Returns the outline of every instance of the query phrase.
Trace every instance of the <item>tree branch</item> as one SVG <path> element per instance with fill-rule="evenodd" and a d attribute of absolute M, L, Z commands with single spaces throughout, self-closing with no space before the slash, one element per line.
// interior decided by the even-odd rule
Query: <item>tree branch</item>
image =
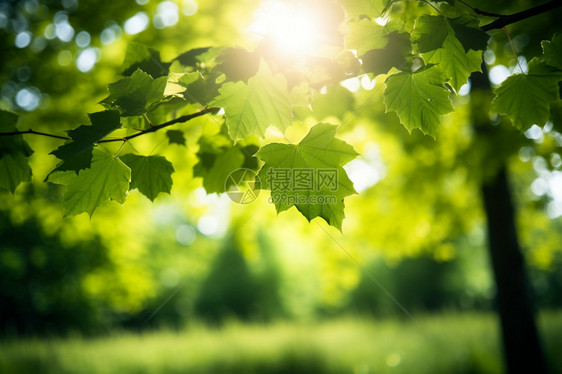
<path fill-rule="evenodd" d="M 145 130 L 142 130 L 134 134 L 119 138 L 110 138 L 102 139 L 96 143 L 104 143 L 120 141 L 127 141 L 142 135 L 155 132 L 161 129 L 178 123 L 182 123 L 209 113 L 215 112 L 219 110 L 219 108 L 211 108 L 206 108 L 198 112 L 182 116 L 172 120 L 149 128 Z M 72 140 L 71 137 L 52 134 L 36 131 L 32 129 L 27 130 L 10 132 L 0 132 L 0 136 L 9 136 L 29 134 L 38 135 L 65 140 Z"/>
<path fill-rule="evenodd" d="M 63 136 L 52 134 L 36 131 L 35 131 L 31 129 L 23 131 L 5 132 L 0 132 L 0 136 L 10 136 L 28 134 L 40 135 L 53 138 L 66 140 L 70 140 L 72 138 L 65 136 Z"/>
<path fill-rule="evenodd" d="M 562 6 L 562 1 L 558 0 L 553 0 L 529 9 L 516 13 L 509 15 L 496 15 L 498 19 L 488 24 L 481 26 L 481 30 L 487 31 L 504 28 L 502 27 L 534 16 L 557 8 Z M 480 14 L 486 15 L 487 12 L 480 11 L 476 12 Z"/>

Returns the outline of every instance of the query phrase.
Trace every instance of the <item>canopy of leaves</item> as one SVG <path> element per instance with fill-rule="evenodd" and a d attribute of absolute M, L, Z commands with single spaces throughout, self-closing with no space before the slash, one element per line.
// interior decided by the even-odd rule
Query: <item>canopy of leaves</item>
<path fill-rule="evenodd" d="M 356 115 L 359 110 L 369 111 L 391 131 L 392 116 L 385 116 L 380 109 L 395 113 L 408 132 L 418 128 L 424 134 L 438 138 L 442 116 L 465 104 L 453 99 L 472 74 L 481 70 L 482 50 L 493 49 L 496 57 L 508 64 L 500 46 L 507 42 L 485 32 L 481 25 L 486 20 L 476 12 L 469 12 L 464 4 L 452 1 L 418 3 L 390 0 L 342 0 L 338 3 L 314 2 L 323 19 L 315 26 L 324 33 L 318 37 L 320 45 L 294 55 L 274 43 L 274 37 L 266 37 L 251 47 L 242 48 L 229 41 L 223 46 L 209 47 L 206 40 L 195 43 L 192 49 L 156 48 L 157 40 L 149 46 L 134 42 L 128 43 L 122 66 L 114 71 L 124 76 L 108 86 L 109 95 L 100 102 L 107 110 L 90 114 L 91 125 L 82 125 L 68 132 L 68 139 L 51 153 L 61 161 L 48 175 L 47 180 L 67 185 L 64 203 L 67 214 L 92 213 L 100 203 L 109 200 L 124 201 L 129 188 L 136 188 L 151 200 L 171 190 L 174 158 L 163 158 L 158 143 L 138 151 L 135 138 L 166 129 L 162 141 L 193 158 L 193 175 L 201 178 L 207 193 L 222 193 L 230 188 L 228 176 L 243 168 L 257 170 L 260 162 L 265 162 L 259 177 L 276 196 L 284 189 L 271 187 L 264 178 L 269 169 L 326 168 L 338 170 L 339 183 L 335 204 L 275 202 L 277 210 L 282 211 L 293 205 L 309 219 L 319 216 L 340 230 L 343 218 L 343 199 L 354 191 L 342 166 L 356 154 L 350 146 L 335 138 L 335 130 L 324 124 L 316 125 L 298 145 L 270 143 L 288 130 L 297 132 L 313 123 Z M 542 125 L 552 118 L 559 96 L 561 36 L 542 42 L 543 56 L 529 63 L 529 73 L 512 75 L 497 88 L 492 110 L 510 117 L 517 128 L 524 130 L 535 124 Z M 27 163 L 31 150 L 16 127 L 13 115 L 2 112 L 0 147 L 0 189 L 13 192 L 20 183 L 31 180 L 31 169 Z M 365 72 L 370 79 L 379 74 L 386 74 L 382 99 L 373 104 L 379 88 L 367 96 Z M 167 128 L 203 115 L 216 114 L 222 109 L 225 115 L 203 125 L 199 122 L 182 129 Z M 285 188 L 292 198 L 326 196 L 328 191 L 298 192 Z M 130 146 L 135 154 L 118 157 L 121 151 L 107 142 L 123 140 L 122 148 Z M 347 79 L 363 86 L 355 90 L 340 82 Z M 167 61 L 162 61 L 162 56 L 178 56 Z M 116 130 L 120 137 L 107 138 Z M 268 132 L 271 126 L 279 131 Z"/>

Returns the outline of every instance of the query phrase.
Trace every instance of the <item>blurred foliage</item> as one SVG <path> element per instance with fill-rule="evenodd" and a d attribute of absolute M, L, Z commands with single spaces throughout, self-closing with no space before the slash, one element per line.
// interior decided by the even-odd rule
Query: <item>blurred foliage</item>
<path fill-rule="evenodd" d="M 280 295 L 281 281 L 277 262 L 274 256 L 272 244 L 262 233 L 257 239 L 261 253 L 260 261 L 251 265 L 245 260 L 235 239 L 227 243 L 218 255 L 207 277 L 200 287 L 194 307 L 196 315 L 205 320 L 216 323 L 231 318 L 245 320 L 264 321 L 283 316 L 283 307 Z"/>
<path fill-rule="evenodd" d="M 107 317 L 107 305 L 103 298 L 98 298 L 88 292 L 85 283 L 90 274 L 102 271 L 111 273 L 117 270 L 112 267 L 107 248 L 102 245 L 98 237 L 69 245 L 62 242 L 59 231 L 49 235 L 44 232 L 36 217 L 31 218 L 19 224 L 12 223 L 7 212 L 0 212 L 0 289 L 0 329 L 5 333 L 37 334 L 42 333 L 58 333 L 73 330 L 88 331 L 104 324 Z"/>
<path fill-rule="evenodd" d="M 47 373 L 179 373 L 308 373 L 324 374 L 339 373 L 429 373 L 433 374 L 458 373 L 466 374 L 475 373 L 498 374 L 504 372 L 495 318 L 491 315 L 469 313 L 465 314 L 440 314 L 433 316 L 419 316 L 410 322 L 391 319 L 383 321 L 354 319 L 343 319 L 321 323 L 278 323 L 271 325 L 229 323 L 221 330 L 194 324 L 177 331 L 163 331 L 140 334 L 124 333 L 86 340 L 80 337 L 54 338 L 44 340 L 30 339 L 0 342 L 0 371 L 7 374 L 36 372 Z M 562 363 L 559 348 L 562 331 L 562 318 L 559 312 L 541 315 L 540 322 L 551 373 L 561 373 Z"/>

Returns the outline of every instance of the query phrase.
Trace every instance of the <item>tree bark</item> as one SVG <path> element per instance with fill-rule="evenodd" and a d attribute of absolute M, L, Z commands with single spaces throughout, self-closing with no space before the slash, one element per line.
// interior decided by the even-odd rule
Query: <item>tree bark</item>
<path fill-rule="evenodd" d="M 502 161 L 499 167 L 490 178 L 484 178 L 481 189 L 487 222 L 489 252 L 497 290 L 497 306 L 500 317 L 504 356 L 508 374 L 522 373 L 548 373 L 536 325 L 531 289 L 526 274 L 524 258 L 520 248 L 515 221 L 514 207 L 510 194 L 510 189 L 505 162 Z M 473 125 L 477 133 L 483 140 L 491 142 L 498 138 L 493 135 L 500 130 L 492 126 L 488 114 L 489 110 L 478 105 L 472 105 Z M 473 96 L 480 94 L 490 97 L 491 91 L 486 71 L 484 68 L 484 73 L 472 74 L 472 82 Z"/>
<path fill-rule="evenodd" d="M 505 358 L 508 373 L 546 373 L 547 370 L 537 331 L 530 289 L 525 270 L 525 263 L 519 245 L 515 226 L 513 205 L 510 196 L 510 190 L 505 167 L 504 167 L 490 180 L 482 186 L 483 200 L 487 218 L 488 238 L 490 256 L 497 288 L 497 302 L 501 323 Z"/>

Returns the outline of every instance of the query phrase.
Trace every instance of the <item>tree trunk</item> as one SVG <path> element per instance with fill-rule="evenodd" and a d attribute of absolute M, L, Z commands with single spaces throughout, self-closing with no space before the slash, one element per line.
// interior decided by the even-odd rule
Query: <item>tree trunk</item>
<path fill-rule="evenodd" d="M 546 373 L 547 371 L 536 327 L 530 289 L 526 276 L 524 259 L 520 250 L 514 220 L 514 214 L 505 167 L 503 167 L 494 177 L 482 186 L 483 197 L 487 220 L 489 248 L 494 275 L 497 286 L 497 302 L 501 323 L 504 347 L 504 351 L 508 373 Z"/>
<path fill-rule="evenodd" d="M 497 289 L 497 304 L 500 318 L 505 361 L 508 373 L 546 373 L 547 369 L 536 326 L 531 289 L 526 275 L 524 258 L 521 252 L 514 217 L 514 209 L 510 194 L 510 190 L 505 163 L 502 161 L 498 169 L 491 178 L 485 178 L 482 187 L 483 203 L 487 219 L 488 239 L 490 257 Z M 472 74 L 473 99 L 472 112 L 473 125 L 478 135 L 485 141 L 494 142 L 497 126 L 491 131 L 492 125 L 488 115 L 489 107 L 482 107 L 483 100 L 478 100 L 477 95 L 485 95 L 489 106 L 491 91 L 486 72 L 483 68 L 484 74 Z"/>

